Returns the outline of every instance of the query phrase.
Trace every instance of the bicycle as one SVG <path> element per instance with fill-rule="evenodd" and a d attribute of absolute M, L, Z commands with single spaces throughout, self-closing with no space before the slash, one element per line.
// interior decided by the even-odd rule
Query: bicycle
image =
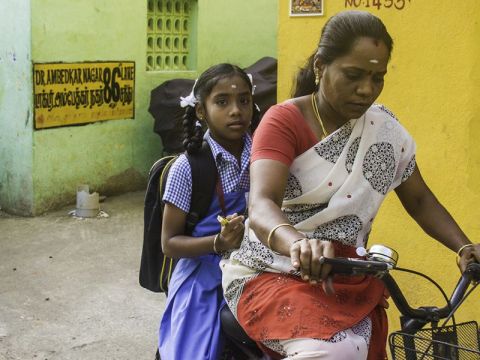
<path fill-rule="evenodd" d="M 401 314 L 401 330 L 390 333 L 388 341 L 393 360 L 438 360 L 473 359 L 480 360 L 480 337 L 476 320 L 457 324 L 454 317 L 454 313 L 475 288 L 480 280 L 480 264 L 476 263 L 469 264 L 467 268 L 460 278 L 450 298 L 447 297 L 443 289 L 430 278 L 419 272 L 397 267 L 398 255 L 394 250 L 382 245 L 373 245 L 366 254 L 364 259 L 342 258 L 321 258 L 319 262 L 332 266 L 332 274 L 347 275 L 370 275 L 380 278 L 384 283 L 394 303 Z M 423 277 L 434 283 L 444 296 L 447 305 L 441 308 L 430 306 L 412 308 L 406 299 L 396 281 L 390 273 L 393 270 L 413 273 Z M 222 312 L 222 327 L 230 340 L 239 354 L 233 357 L 237 360 L 250 359 L 267 359 L 235 320 L 229 310 Z M 452 319 L 453 325 L 446 325 Z"/>
<path fill-rule="evenodd" d="M 321 258 L 320 263 L 332 265 L 332 273 L 347 275 L 370 275 L 378 277 L 383 281 L 394 303 L 401 314 L 401 330 L 392 332 L 388 338 L 391 354 L 393 360 L 429 360 L 480 359 L 480 339 L 477 321 L 472 321 L 456 324 L 454 316 L 455 312 L 476 287 L 480 279 L 480 264 L 476 263 L 469 264 L 467 268 L 460 278 L 449 299 L 443 290 L 434 280 L 419 272 L 397 267 L 398 254 L 393 250 L 381 245 L 373 245 L 366 255 L 366 260 L 339 258 Z M 406 299 L 398 284 L 390 273 L 392 270 L 409 272 L 423 277 L 434 283 L 444 296 L 446 303 L 442 308 L 431 306 L 412 308 Z M 452 325 L 446 324 L 452 319 Z M 431 327 L 425 328 L 429 323 Z"/>

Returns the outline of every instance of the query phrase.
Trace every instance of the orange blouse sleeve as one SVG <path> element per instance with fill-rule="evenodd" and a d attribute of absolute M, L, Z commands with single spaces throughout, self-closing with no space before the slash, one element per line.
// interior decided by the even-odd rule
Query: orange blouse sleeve
<path fill-rule="evenodd" d="M 289 167 L 295 158 L 313 146 L 318 142 L 313 132 L 305 121 L 301 112 L 293 103 L 286 102 L 273 106 L 266 112 L 254 134 L 253 139 L 251 158 L 251 162 L 261 159 L 270 159 L 280 161 Z"/>

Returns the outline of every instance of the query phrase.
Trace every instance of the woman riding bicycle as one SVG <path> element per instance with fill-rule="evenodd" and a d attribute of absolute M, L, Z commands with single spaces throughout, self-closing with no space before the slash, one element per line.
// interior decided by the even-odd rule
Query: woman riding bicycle
<path fill-rule="evenodd" d="M 291 359 L 384 359 L 387 329 L 384 288 L 380 281 L 371 277 L 329 277 L 329 266 L 320 266 L 319 257 L 359 257 L 367 242 L 374 218 L 387 193 L 394 190 L 408 213 L 431 236 L 452 250 L 459 253 L 461 271 L 471 261 L 480 260 L 480 244 L 472 245 L 455 221 L 435 197 L 423 180 L 415 160 L 415 141 L 388 109 L 374 102 L 382 91 L 393 42 L 382 21 L 368 12 L 344 11 L 330 18 L 323 28 L 319 44 L 297 76 L 294 98 L 273 107 L 265 114 L 255 135 L 251 155 L 251 189 L 246 234 L 240 248 L 222 263 L 223 286 L 228 305 L 248 335 L 274 356 Z"/>

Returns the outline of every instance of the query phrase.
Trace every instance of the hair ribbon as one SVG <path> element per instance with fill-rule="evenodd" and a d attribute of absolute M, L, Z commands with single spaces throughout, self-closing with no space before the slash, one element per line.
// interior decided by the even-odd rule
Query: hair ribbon
<path fill-rule="evenodd" d="M 185 97 L 180 97 L 180 105 L 183 109 L 184 108 L 188 106 L 193 107 L 198 103 L 198 99 L 195 97 L 194 92 L 195 86 L 197 82 L 198 79 L 196 79 L 193 86 L 191 91 L 189 95 Z"/>
<path fill-rule="evenodd" d="M 253 78 L 252 74 L 248 73 L 247 74 L 247 75 L 249 79 L 252 86 L 252 90 L 251 94 L 254 95 L 256 87 L 256 84 L 255 86 L 253 82 Z"/>

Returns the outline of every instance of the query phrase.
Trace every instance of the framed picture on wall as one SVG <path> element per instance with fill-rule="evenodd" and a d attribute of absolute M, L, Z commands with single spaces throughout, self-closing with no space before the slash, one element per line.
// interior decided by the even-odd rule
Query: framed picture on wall
<path fill-rule="evenodd" d="M 290 0 L 290 16 L 323 16 L 323 0 Z"/>

